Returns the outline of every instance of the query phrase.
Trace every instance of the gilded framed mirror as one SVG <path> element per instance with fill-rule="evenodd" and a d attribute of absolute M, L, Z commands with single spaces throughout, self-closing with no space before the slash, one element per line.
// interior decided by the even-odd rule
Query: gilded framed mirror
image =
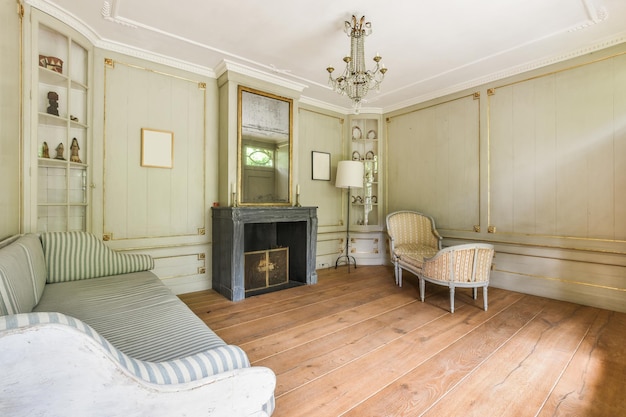
<path fill-rule="evenodd" d="M 238 90 L 238 190 L 237 197 L 239 205 L 292 205 L 291 185 L 292 181 L 292 154 L 293 100 L 239 85 Z"/>

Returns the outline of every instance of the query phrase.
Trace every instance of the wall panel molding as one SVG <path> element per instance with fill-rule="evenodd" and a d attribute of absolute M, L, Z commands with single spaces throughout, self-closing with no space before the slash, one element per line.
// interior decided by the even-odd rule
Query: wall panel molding
<path fill-rule="evenodd" d="M 138 65 L 107 59 L 104 64 L 104 88 L 103 184 L 102 230 L 113 240 L 204 236 L 206 232 L 206 104 L 206 84 L 200 81 Z M 173 168 L 160 168 L 142 167 L 140 163 L 140 152 L 141 128 L 147 128 L 174 132 Z"/>

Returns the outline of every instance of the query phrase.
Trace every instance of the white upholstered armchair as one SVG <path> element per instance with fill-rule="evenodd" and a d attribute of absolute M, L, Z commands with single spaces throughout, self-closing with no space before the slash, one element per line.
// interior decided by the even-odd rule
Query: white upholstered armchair
<path fill-rule="evenodd" d="M 436 230 L 435 223 L 433 218 L 424 214 L 414 211 L 403 210 L 390 213 L 386 218 L 387 231 L 389 238 L 389 244 L 391 261 L 394 263 L 394 273 L 397 286 L 402 286 L 402 267 L 403 263 L 399 261 L 405 256 L 410 256 L 412 266 L 410 269 L 413 273 L 415 269 L 419 270 L 424 259 L 434 256 L 442 247 L 441 242 L 442 238 Z"/>

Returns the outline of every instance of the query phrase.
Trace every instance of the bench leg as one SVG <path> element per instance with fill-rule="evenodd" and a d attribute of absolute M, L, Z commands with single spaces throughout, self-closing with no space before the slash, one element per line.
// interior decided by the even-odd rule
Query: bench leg
<path fill-rule="evenodd" d="M 419 277 L 419 286 L 420 298 L 423 303 L 425 299 L 425 281 L 423 278 Z"/>

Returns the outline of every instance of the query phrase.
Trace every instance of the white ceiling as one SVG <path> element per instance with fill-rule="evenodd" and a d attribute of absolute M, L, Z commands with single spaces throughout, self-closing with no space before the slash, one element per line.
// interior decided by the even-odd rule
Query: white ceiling
<path fill-rule="evenodd" d="M 343 58 L 349 51 L 349 39 L 343 31 L 343 22 L 353 14 L 372 22 L 373 33 L 364 40 L 367 61 L 378 52 L 389 69 L 379 93 L 370 93 L 362 107 L 385 112 L 604 48 L 626 41 L 626 0 L 393 0 L 388 2 L 368 0 L 319 0 L 306 2 L 289 0 L 25 0 L 30 4 L 60 18 L 78 29 L 98 47 L 126 53 L 211 75 L 219 74 L 224 61 L 304 85 L 302 95 L 305 101 L 348 111 L 351 103 L 328 88 L 326 67 L 331 63 L 340 73 Z"/>

